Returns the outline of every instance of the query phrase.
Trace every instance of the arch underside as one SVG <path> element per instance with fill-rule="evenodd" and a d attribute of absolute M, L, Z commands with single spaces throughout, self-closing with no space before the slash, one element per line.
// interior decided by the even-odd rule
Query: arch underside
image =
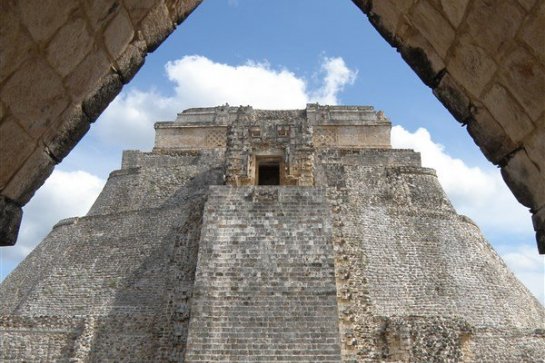
<path fill-rule="evenodd" d="M 64 158 L 89 129 L 91 124 L 138 71 L 148 53 L 153 51 L 203 0 L 166 0 L 151 2 L 135 0 L 71 1 L 52 0 L 40 2 L 25 0 L 3 2 L 0 6 L 0 63 L 0 245 L 15 244 L 23 207 L 53 170 L 54 166 Z M 539 253 L 545 253 L 545 70 L 545 42 L 542 26 L 545 22 L 545 0 L 464 0 L 456 1 L 438 0 L 400 1 L 388 0 L 352 0 L 377 30 L 401 55 L 434 94 L 466 129 L 488 160 L 501 168 L 503 178 L 519 202 L 531 210 Z"/>

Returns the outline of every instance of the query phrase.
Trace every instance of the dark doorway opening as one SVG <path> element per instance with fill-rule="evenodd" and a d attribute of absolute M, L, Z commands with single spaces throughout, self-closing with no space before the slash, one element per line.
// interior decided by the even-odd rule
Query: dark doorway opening
<path fill-rule="evenodd" d="M 260 164 L 258 170 L 258 185 L 280 185 L 280 167 L 279 163 L 267 163 L 265 164 Z"/>

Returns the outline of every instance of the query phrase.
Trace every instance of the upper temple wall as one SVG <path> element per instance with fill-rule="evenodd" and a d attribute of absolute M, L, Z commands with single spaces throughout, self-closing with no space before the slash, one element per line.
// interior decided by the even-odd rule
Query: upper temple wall
<path fill-rule="evenodd" d="M 221 106 L 213 108 L 199 108 L 189 109 L 179 114 L 175 122 L 156 122 L 155 127 L 156 132 L 155 145 L 155 151 L 178 150 L 196 150 L 222 148 L 227 148 L 227 136 L 228 128 L 236 124 L 240 124 L 238 116 L 241 110 L 248 110 L 253 117 L 245 124 L 248 128 L 249 137 L 245 139 L 250 143 L 259 143 L 268 144 L 271 137 L 278 141 L 286 141 L 302 135 L 296 135 L 296 129 L 301 129 L 301 125 L 306 122 L 311 127 L 307 130 L 315 148 L 391 148 L 390 139 L 391 122 L 384 117 L 382 112 L 376 112 L 371 106 L 321 106 L 317 104 L 308 104 L 305 110 L 275 111 L 256 110 L 246 107 L 237 107 Z M 266 132 L 270 125 L 277 127 L 271 132 Z"/>

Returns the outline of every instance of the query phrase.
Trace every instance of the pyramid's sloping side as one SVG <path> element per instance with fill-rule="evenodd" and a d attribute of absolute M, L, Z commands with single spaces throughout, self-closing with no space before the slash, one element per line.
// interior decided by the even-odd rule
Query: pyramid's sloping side
<path fill-rule="evenodd" d="M 326 195 L 322 206 L 330 207 L 331 237 L 334 268 L 340 351 L 342 362 L 426 362 L 430 361 L 541 362 L 545 349 L 545 310 L 512 274 L 469 219 L 456 214 L 431 169 L 421 168 L 418 154 L 408 150 L 367 149 L 363 150 L 338 150 L 324 148 L 313 151 L 315 185 Z M 210 185 L 223 184 L 226 163 L 242 163 L 240 159 L 226 161 L 222 151 L 218 149 L 171 153 L 125 152 L 122 170 L 114 172 L 87 217 L 62 221 L 46 239 L 0 286 L 0 361 L 183 361 L 192 318 L 190 309 L 199 250 L 202 219 L 210 217 L 204 209 Z M 216 321 L 201 334 L 218 334 Z M 303 219 L 304 211 L 297 209 L 297 218 Z M 249 222 L 258 223 L 250 212 Z"/>
<path fill-rule="evenodd" d="M 218 155 L 213 153 L 168 155 L 148 154 L 132 152 L 125 154 L 124 169 L 112 173 L 103 191 L 87 216 L 61 221 L 45 239 L 0 286 L 0 361 L 68 361 L 75 358 L 84 361 L 178 361 L 183 356 L 188 322 L 188 301 L 191 295 L 198 248 L 202 211 L 207 195 L 208 185 L 220 183 L 223 177 Z"/>
<path fill-rule="evenodd" d="M 545 309 L 515 277 L 481 234 L 479 228 L 469 219 L 456 213 L 444 193 L 433 170 L 420 167 L 418 159 L 410 160 L 398 151 L 367 151 L 359 152 L 325 152 L 319 155 L 318 170 L 327 186 L 334 217 L 333 228 L 337 266 L 337 282 L 339 302 L 341 339 L 345 342 L 345 354 L 360 360 L 364 357 L 397 361 L 432 361 L 449 358 L 458 361 L 512 362 L 517 361 L 539 362 L 545 349 Z"/>

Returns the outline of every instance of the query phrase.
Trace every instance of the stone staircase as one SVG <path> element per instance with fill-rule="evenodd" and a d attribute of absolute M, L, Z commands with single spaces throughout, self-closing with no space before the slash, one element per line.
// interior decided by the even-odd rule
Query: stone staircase
<path fill-rule="evenodd" d="M 205 209 L 191 311 L 186 362 L 341 362 L 340 353 L 333 253 L 330 240 L 331 230 L 324 188 L 266 186 L 233 188 L 213 185 Z"/>

